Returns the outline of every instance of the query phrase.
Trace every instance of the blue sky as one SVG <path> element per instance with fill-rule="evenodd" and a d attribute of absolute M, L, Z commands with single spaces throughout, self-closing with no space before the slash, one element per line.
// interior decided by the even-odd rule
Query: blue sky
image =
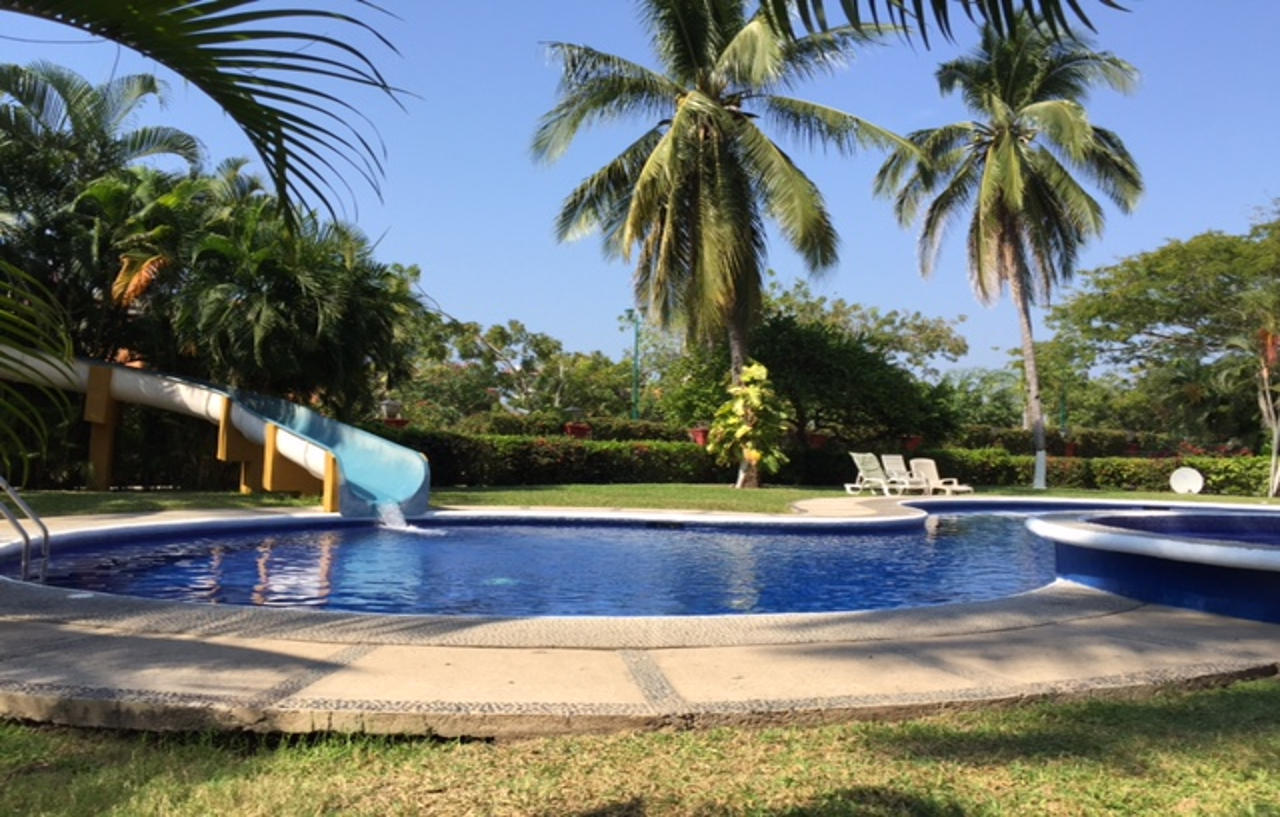
<path fill-rule="evenodd" d="M 563 198 L 579 181 L 622 149 L 646 124 L 635 120 L 585 132 L 561 161 L 550 166 L 533 163 L 528 148 L 538 117 L 554 104 L 558 74 L 542 43 L 558 40 L 585 44 L 653 65 L 634 3 L 603 0 L 472 0 L 466 3 L 383 0 L 397 18 L 362 13 L 397 45 L 399 57 L 371 41 L 361 43 L 393 83 L 413 93 L 402 110 L 375 95 L 351 95 L 377 126 L 389 153 L 382 200 L 357 182 L 348 216 L 379 242 L 380 259 L 421 265 L 423 288 L 447 313 L 486 324 L 516 318 L 580 351 L 599 349 L 617 357 L 629 344 L 616 319 L 631 304 L 630 271 L 624 262 L 605 260 L 595 237 L 567 245 L 555 242 L 551 222 Z M 1087 105 L 1094 122 L 1119 132 L 1143 169 L 1148 192 L 1132 216 L 1109 211 L 1107 232 L 1082 252 L 1082 271 L 1209 229 L 1240 233 L 1280 195 L 1280 110 L 1274 85 L 1280 75 L 1280 4 L 1272 0 L 1233 0 L 1211 15 L 1204 0 L 1129 0 L 1130 13 L 1114 12 L 1084 0 L 1097 25 L 1096 46 L 1131 61 L 1143 75 L 1137 92 L 1127 97 L 1099 89 Z M 888 202 L 871 197 L 871 180 L 883 156 L 873 152 L 848 158 L 781 141 L 824 193 L 842 240 L 840 266 L 813 283 L 818 293 L 875 306 L 950 318 L 968 316 L 961 328 L 972 351 L 959 365 L 1001 366 L 1018 340 L 1014 311 L 1006 301 L 991 309 L 978 306 L 969 289 L 962 246 L 955 240 L 945 245 L 933 278 L 918 275 L 914 233 L 898 227 Z M 932 74 L 938 63 L 973 46 L 975 32 L 962 27 L 957 44 L 935 43 L 931 51 L 892 39 L 864 50 L 846 70 L 798 90 L 795 95 L 838 107 L 901 133 L 967 118 L 958 99 L 939 97 Z M 5 61 L 49 60 L 70 66 L 97 83 L 116 73 L 147 71 L 171 78 L 169 105 L 144 109 L 139 122 L 179 126 L 201 138 L 213 163 L 228 156 L 251 155 L 245 139 L 201 94 L 140 57 L 67 28 L 4 14 Z M 770 263 L 784 283 L 804 275 L 802 263 L 778 241 L 770 242 Z M 352 2 L 329 2 L 328 7 L 351 9 Z"/>

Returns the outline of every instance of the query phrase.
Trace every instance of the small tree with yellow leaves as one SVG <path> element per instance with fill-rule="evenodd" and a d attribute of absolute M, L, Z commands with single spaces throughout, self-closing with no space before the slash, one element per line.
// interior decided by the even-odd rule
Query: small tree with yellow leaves
<path fill-rule="evenodd" d="M 739 472 L 735 488 L 760 488 L 760 471 L 775 472 L 789 460 L 780 448 L 787 429 L 778 400 L 768 382 L 768 370 L 758 362 L 743 367 L 740 383 L 728 386 L 730 399 L 717 410 L 709 434 L 707 449 L 723 464 L 739 463 Z"/>

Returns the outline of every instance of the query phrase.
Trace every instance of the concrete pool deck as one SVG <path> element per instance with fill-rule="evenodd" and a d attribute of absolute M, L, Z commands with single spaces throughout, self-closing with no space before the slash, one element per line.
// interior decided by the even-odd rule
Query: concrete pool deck
<path fill-rule="evenodd" d="M 823 614 L 662 618 L 483 619 L 358 615 L 282 609 L 181 604 L 108 596 L 6 581 L 0 584 L 0 715 L 70 725 L 149 729 L 240 729 L 293 732 L 340 731 L 494 737 L 725 724 L 796 723 L 910 715 L 950 708 L 1069 696 L 1142 693 L 1164 685 L 1213 683 L 1276 675 L 1280 663 L 1280 626 L 1151 605 L 1061 582 L 1028 594 L 990 602 L 906 610 Z M 55 517 L 47 520 L 55 533 L 112 523 L 223 518 L 245 514 L 165 512 L 111 517 Z M 799 511 L 817 515 L 866 517 L 903 512 L 893 500 L 832 498 Z"/>

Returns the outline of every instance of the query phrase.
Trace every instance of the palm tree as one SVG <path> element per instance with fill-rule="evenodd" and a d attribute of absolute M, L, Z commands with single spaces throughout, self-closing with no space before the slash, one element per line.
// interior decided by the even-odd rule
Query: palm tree
<path fill-rule="evenodd" d="M 124 130 L 138 107 L 151 98 L 162 100 L 163 85 L 151 74 L 120 76 L 96 87 L 70 69 L 44 61 L 27 66 L 0 64 L 0 100 L 7 100 L 0 112 L 0 140 L 9 145 L 50 152 L 55 157 L 69 183 L 77 186 L 146 157 L 169 154 L 182 158 L 194 168 L 200 163 L 201 153 L 197 139 L 181 130 L 165 126 L 147 126 Z"/>
<path fill-rule="evenodd" d="M 0 0 L 0 10 L 22 13 L 73 26 L 140 51 L 201 89 L 240 126 L 265 164 L 281 204 L 296 201 L 309 192 L 332 211 L 325 191 L 333 191 L 328 178 L 341 178 L 337 163 L 346 163 L 377 190 L 382 171 L 380 142 L 357 123 L 368 123 L 357 109 L 312 80 L 329 79 L 395 93 L 361 49 L 343 36 L 296 30 L 297 24 L 339 24 L 344 34 L 363 30 L 391 49 L 390 43 L 367 24 L 350 15 L 316 9 L 272 7 L 262 0 L 228 0 L 196 2 L 189 0 L 137 0 L 113 2 L 94 0 Z M 0 318 L 25 314 L 45 326 L 57 327 L 62 313 L 47 292 L 25 285 L 0 287 Z M 5 366 L 19 348 L 65 362 L 71 356 L 65 325 L 61 330 L 36 333 L 0 331 L 0 366 Z M 0 455 L 27 453 L 43 444 L 46 436 L 27 405 L 0 388 L 0 416 L 21 420 L 33 433 L 0 440 Z"/>
<path fill-rule="evenodd" d="M 40 0 L 0 0 L 0 10 L 22 13 L 65 24 L 131 48 L 169 68 L 202 91 L 240 127 L 262 160 L 280 203 L 298 202 L 309 194 L 332 213 L 328 196 L 335 191 L 329 179 L 341 179 L 340 166 L 346 165 L 378 191 L 382 168 L 382 147 L 360 110 L 328 90 L 330 81 L 368 87 L 396 96 L 353 35 L 366 34 L 393 51 L 394 47 L 371 26 L 350 14 L 302 7 L 284 7 L 262 0 Z M 354 0 L 367 10 L 378 8 L 365 0 Z"/>
<path fill-rule="evenodd" d="M 1104 229 L 1102 206 L 1073 177 L 1072 170 L 1090 180 L 1125 213 L 1132 209 L 1143 189 L 1137 166 L 1117 134 L 1091 124 L 1081 103 L 1092 85 L 1101 83 L 1125 92 L 1137 77 L 1132 65 L 1110 54 L 1092 51 L 1084 41 L 1054 38 L 1028 16 L 1016 18 L 1004 37 L 991 25 L 984 29 L 980 45 L 971 55 L 942 64 L 936 75 L 943 94 L 959 90 L 968 108 L 983 119 L 914 132 L 907 138 L 920 152 L 897 151 L 882 165 L 876 180 L 876 193 L 895 196 L 895 212 L 903 225 L 911 225 L 924 198 L 937 193 L 924 212 L 920 241 L 921 272 L 931 273 L 947 224 L 965 212 L 970 212 L 967 246 L 970 280 L 980 303 L 993 304 L 1007 287 L 1019 317 L 1028 411 L 1037 457 L 1034 487 L 1044 488 L 1045 451 L 1044 430 L 1030 314 L 1031 303 L 1048 298 L 1054 286 L 1072 277 L 1079 246 Z"/>
<path fill-rule="evenodd" d="M 580 45 L 556 43 L 550 47 L 564 67 L 559 102 L 541 120 L 532 145 L 536 157 L 550 160 L 561 156 L 582 126 L 634 115 L 648 119 L 648 127 L 629 147 L 570 193 L 557 219 L 557 236 L 564 241 L 600 229 L 608 251 L 627 257 L 636 248 L 635 296 L 643 312 L 662 326 L 682 325 L 690 338 L 711 338 L 727 330 L 735 383 L 747 359 L 746 336 L 759 308 L 765 241 L 764 218 L 770 216 L 813 272 L 831 268 L 837 261 L 837 236 L 817 187 L 759 127 L 762 118 L 795 135 L 850 151 L 861 144 L 898 144 L 895 137 L 851 115 L 812 103 L 773 93 L 841 63 L 853 44 L 869 39 L 862 31 L 847 27 L 795 40 L 784 39 L 762 15 L 747 17 L 742 0 L 644 0 L 642 8 L 663 72 Z"/>

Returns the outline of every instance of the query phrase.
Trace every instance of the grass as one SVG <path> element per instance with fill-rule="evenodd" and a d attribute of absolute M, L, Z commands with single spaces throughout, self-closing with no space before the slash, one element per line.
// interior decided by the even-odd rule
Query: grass
<path fill-rule="evenodd" d="M 620 484 L 576 485 L 458 488 L 433 489 L 432 501 L 435 506 L 478 505 L 644 508 L 772 513 L 787 513 L 792 503 L 806 498 L 845 496 L 843 489 L 803 488 L 770 486 L 757 490 L 736 490 L 729 486 L 717 484 Z"/>
<path fill-rule="evenodd" d="M 252 509 L 282 507 L 312 508 L 319 505 L 319 497 L 296 497 L 284 494 L 243 495 L 231 492 L 145 491 L 23 491 L 22 496 L 35 511 L 43 516 L 54 516 L 74 514 L 140 513 L 171 510 Z"/>
<path fill-rule="evenodd" d="M 0 724 L 0 813 L 18 815 L 302 815 L 684 815 L 767 815 L 774 817 L 869 815 L 1280 815 L 1280 682 L 1265 680 L 1200 692 L 1166 692 L 1144 700 L 1052 703 L 936 715 L 903 722 L 758 729 L 743 728 L 540 739 L 508 743 L 464 742 L 336 736 L 317 739 L 259 738 L 242 735 L 144 735 Z"/>
<path fill-rule="evenodd" d="M 840 488 L 770 486 L 756 491 L 742 491 L 720 484 L 610 484 L 602 485 L 559 485 L 457 488 L 449 487 L 432 490 L 432 505 L 438 508 L 463 505 L 480 506 L 538 506 L 612 508 L 642 508 L 769 513 L 786 513 L 793 502 L 805 499 L 845 496 Z M 38 513 L 48 516 L 73 514 L 136 513 L 167 510 L 244 509 L 279 507 L 318 508 L 318 497 L 295 497 L 279 494 L 244 495 L 228 492 L 128 491 L 97 492 L 79 491 L 30 491 L 23 495 Z M 1048 498 L 1127 499 L 1143 501 L 1189 501 L 1273 504 L 1277 501 L 1250 497 L 1174 495 L 1170 492 L 1133 492 L 1054 489 L 1042 493 L 1029 488 L 1004 486 L 979 490 L 980 496 L 1018 496 Z"/>

